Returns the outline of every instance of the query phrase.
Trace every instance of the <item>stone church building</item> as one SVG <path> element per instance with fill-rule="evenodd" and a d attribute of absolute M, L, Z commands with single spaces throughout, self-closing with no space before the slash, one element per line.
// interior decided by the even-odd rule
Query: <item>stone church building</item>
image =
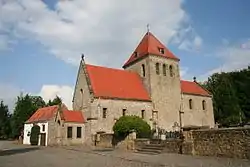
<path fill-rule="evenodd" d="M 73 110 L 82 111 L 87 121 L 85 124 L 86 131 L 85 133 L 87 138 L 91 139 L 91 135 L 101 132 L 112 133 L 112 128 L 115 122 L 123 115 L 138 115 L 150 124 L 152 128 L 157 127 L 170 131 L 177 130 L 181 127 L 190 126 L 206 126 L 210 128 L 214 128 L 214 117 L 212 101 L 212 97 L 209 92 L 204 89 L 195 81 L 187 81 L 181 80 L 180 76 L 179 65 L 180 59 L 177 57 L 160 42 L 151 32 L 147 32 L 137 47 L 125 63 L 122 69 L 116 69 L 105 67 L 92 65 L 85 63 L 83 56 L 80 62 L 77 79 L 73 96 Z"/>

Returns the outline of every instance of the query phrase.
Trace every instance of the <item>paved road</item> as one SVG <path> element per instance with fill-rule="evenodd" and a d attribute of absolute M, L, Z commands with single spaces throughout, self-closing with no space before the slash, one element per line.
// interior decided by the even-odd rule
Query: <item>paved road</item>
<path fill-rule="evenodd" d="M 93 150 L 89 148 L 83 147 L 63 147 L 59 148 L 49 147 L 34 147 L 14 144 L 11 142 L 6 142 L 0 141 L 0 167 L 15 167 L 13 166 L 22 167 L 119 167 L 117 166 L 126 167 L 149 167 L 153 166 L 156 167 L 160 166 L 173 167 L 250 167 L 250 161 L 237 159 L 214 158 L 208 157 L 196 157 L 192 156 L 171 154 L 151 155 L 145 155 L 133 153 L 118 151 L 120 150 L 103 150 L 99 149 Z"/>

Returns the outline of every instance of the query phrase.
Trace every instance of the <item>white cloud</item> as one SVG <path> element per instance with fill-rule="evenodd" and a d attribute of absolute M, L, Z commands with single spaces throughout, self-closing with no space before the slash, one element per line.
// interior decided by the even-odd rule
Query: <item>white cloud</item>
<path fill-rule="evenodd" d="M 183 25 L 189 25 L 189 19 L 186 12 L 182 8 L 182 0 L 160 0 L 156 2 L 149 0 L 129 0 L 125 1 L 109 0 L 105 1 L 105 3 L 101 0 L 84 0 L 58 1 L 55 6 L 55 10 L 48 8 L 44 2 L 40 0 L 10 0 L 0 4 L 0 32 L 5 30 L 11 30 L 12 38 L 20 37 L 32 40 L 38 41 L 48 49 L 48 52 L 69 63 L 77 65 L 82 52 L 86 55 L 87 63 L 103 64 L 111 66 L 120 66 L 128 57 L 146 30 L 146 24 L 150 23 L 153 34 L 154 33 L 163 40 L 164 43 L 168 43 L 173 37 L 181 32 L 180 40 L 186 39 L 188 34 L 192 36 L 192 45 L 197 46 L 201 45 L 202 41 L 199 36 L 188 29 L 183 27 Z"/>
<path fill-rule="evenodd" d="M 185 78 L 186 74 L 187 76 L 188 68 L 186 67 L 181 67 L 180 70 L 180 76 L 182 79 Z"/>
<path fill-rule="evenodd" d="M 73 89 L 72 87 L 64 85 L 65 86 L 53 85 L 43 85 L 39 94 L 47 103 L 49 101 L 47 100 L 53 99 L 57 96 L 61 97 L 63 102 L 69 109 L 72 109 L 72 103 Z"/>
<path fill-rule="evenodd" d="M 20 94 L 21 90 L 17 87 L 11 84 L 7 83 L 0 83 L 0 100 L 3 100 L 6 105 L 8 105 L 10 112 L 12 112 L 14 107 L 14 105 L 16 101 L 16 97 Z"/>
<path fill-rule="evenodd" d="M 8 41 L 6 36 L 5 35 L 1 35 L 0 33 L 0 51 L 3 50 L 9 49 L 8 48 Z"/>
<path fill-rule="evenodd" d="M 220 66 L 213 69 L 207 72 L 200 77 L 206 79 L 208 79 L 206 78 L 214 73 L 227 72 L 228 72 L 236 70 L 241 70 L 239 69 L 247 68 L 247 66 L 250 66 L 250 40 L 246 41 L 241 44 L 232 45 L 230 46 L 228 45 L 229 43 L 226 44 L 225 47 L 221 48 L 212 55 L 215 55 L 217 59 L 221 59 L 222 60 L 222 64 Z"/>
<path fill-rule="evenodd" d="M 181 50 L 190 51 L 199 51 L 201 49 L 203 41 L 201 37 L 197 35 L 193 38 L 195 39 L 186 39 L 182 42 L 181 43 L 178 48 Z"/>
<path fill-rule="evenodd" d="M 199 51 L 201 48 L 203 43 L 203 39 L 197 34 L 193 27 L 189 25 L 187 28 L 184 28 L 179 31 L 176 35 L 176 36 L 173 37 L 172 42 L 179 45 L 178 48 L 181 50 L 190 51 L 188 52 Z"/>
<path fill-rule="evenodd" d="M 60 97 L 65 105 L 70 109 L 72 109 L 72 101 L 73 91 L 73 87 L 72 87 L 65 85 L 43 85 L 41 89 L 38 93 L 30 92 L 28 93 L 31 95 L 38 95 L 42 97 L 47 102 L 49 101 L 47 100 L 53 99 L 57 96 L 56 95 Z M 14 112 L 13 111 L 15 105 L 17 95 L 18 97 L 21 93 L 21 92 L 25 94 L 28 91 L 25 91 L 19 88 L 18 87 L 8 83 L 0 83 L 0 100 L 3 100 L 5 104 L 7 104 L 9 108 L 10 112 Z"/>

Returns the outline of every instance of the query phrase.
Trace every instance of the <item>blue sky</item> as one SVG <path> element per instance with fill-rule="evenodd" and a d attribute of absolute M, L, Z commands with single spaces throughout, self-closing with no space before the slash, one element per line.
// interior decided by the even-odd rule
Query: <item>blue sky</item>
<path fill-rule="evenodd" d="M 175 55 L 181 59 L 182 75 L 183 79 L 190 79 L 194 76 L 203 81 L 214 72 L 238 70 L 250 64 L 250 24 L 249 20 L 250 12 L 250 1 L 244 0 L 237 1 L 233 0 L 184 0 L 162 0 L 156 1 L 140 0 L 136 3 L 130 0 L 120 3 L 114 0 L 110 0 L 104 4 L 97 0 L 93 1 L 89 0 L 84 1 L 80 0 L 64 1 L 59 2 L 55 0 L 32 1 L 21 0 L 18 4 L 16 0 L 8 1 L 0 0 L 0 97 L 9 103 L 13 102 L 13 98 L 22 91 L 42 96 L 47 100 L 57 94 L 63 98 L 66 104 L 70 105 L 81 53 L 85 54 L 87 63 L 120 68 L 132 52 L 146 31 L 146 24 L 149 23 L 151 32 L 157 36 Z"/>

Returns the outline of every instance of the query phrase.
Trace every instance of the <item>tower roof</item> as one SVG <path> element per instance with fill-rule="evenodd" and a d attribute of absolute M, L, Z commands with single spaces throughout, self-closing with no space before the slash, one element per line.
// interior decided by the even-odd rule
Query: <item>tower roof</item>
<path fill-rule="evenodd" d="M 167 58 L 172 59 L 179 61 L 179 58 L 178 58 L 163 45 L 151 32 L 147 32 L 144 36 L 139 44 L 128 60 L 123 66 L 123 68 L 129 65 L 139 59 L 150 54 L 151 54 Z"/>

